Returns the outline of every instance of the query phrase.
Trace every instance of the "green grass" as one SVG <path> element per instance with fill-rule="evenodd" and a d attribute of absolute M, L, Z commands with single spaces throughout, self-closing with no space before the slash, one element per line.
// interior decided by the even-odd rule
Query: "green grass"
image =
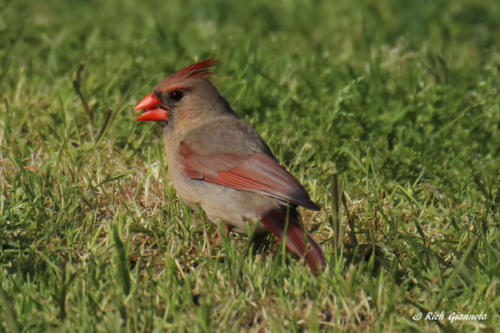
<path fill-rule="evenodd" d="M 285 1 L 228 2 L 219 0 L 187 1 L 0 1 L 0 331 L 111 331 L 338 331 L 496 331 L 500 320 L 499 278 L 500 274 L 500 96 L 500 2 L 487 0 L 437 1 Z M 232 235 L 218 244 L 217 227 L 209 223 L 201 210 L 190 210 L 179 200 L 167 179 L 160 127 L 133 121 L 132 106 L 166 75 L 208 55 L 220 58 L 213 81 L 240 117 L 256 128 L 280 160 L 304 185 L 323 209 L 319 212 L 301 211 L 305 224 L 321 242 L 329 265 L 325 273 L 315 279 L 304 264 L 282 251 L 279 242 L 270 237 L 260 244 L 249 243 L 245 235 Z M 488 314 L 485 321 L 413 320 L 413 315 L 430 312 Z M 333 172 L 346 196 L 337 213 L 330 192 Z M 343 244 L 335 244 L 332 225 L 338 212 L 344 225 Z"/>

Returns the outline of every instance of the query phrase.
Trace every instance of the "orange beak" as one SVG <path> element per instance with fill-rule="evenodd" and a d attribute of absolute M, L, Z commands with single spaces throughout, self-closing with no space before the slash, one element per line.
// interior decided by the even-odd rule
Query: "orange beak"
<path fill-rule="evenodd" d="M 145 111 L 134 120 L 138 121 L 167 121 L 168 112 L 160 107 L 161 101 L 155 97 L 153 93 L 150 93 L 141 100 L 135 107 L 133 113 L 141 110 Z"/>

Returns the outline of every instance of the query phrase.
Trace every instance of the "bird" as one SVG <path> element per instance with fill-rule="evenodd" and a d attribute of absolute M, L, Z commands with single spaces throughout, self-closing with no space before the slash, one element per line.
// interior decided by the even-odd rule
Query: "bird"
<path fill-rule="evenodd" d="M 210 80 L 213 66 L 219 61 L 212 57 L 188 66 L 168 76 L 156 86 L 153 91 L 137 103 L 133 112 L 140 112 L 135 121 L 150 121 L 160 123 L 163 127 L 163 135 L 167 166 L 167 176 L 181 199 L 189 206 L 200 205 L 210 221 L 216 224 L 223 223 L 226 236 L 232 231 L 246 234 L 250 227 L 255 227 L 257 232 L 270 232 L 281 240 L 284 236 L 286 246 L 291 252 L 304 259 L 314 276 L 325 270 L 326 262 L 321 247 L 305 229 L 301 221 L 297 207 L 301 206 L 310 210 L 319 211 L 320 207 L 312 201 L 307 191 L 277 160 L 266 143 L 251 126 L 239 119 L 229 104 Z"/>

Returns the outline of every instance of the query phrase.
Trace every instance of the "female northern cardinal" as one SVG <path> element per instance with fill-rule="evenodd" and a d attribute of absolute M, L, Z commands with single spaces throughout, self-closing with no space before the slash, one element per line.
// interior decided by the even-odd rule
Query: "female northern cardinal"
<path fill-rule="evenodd" d="M 314 210 L 320 209 L 311 199 L 301 184 L 276 161 L 267 145 L 252 127 L 238 119 L 227 102 L 208 79 L 211 72 L 209 68 L 217 62 L 213 57 L 189 66 L 169 76 L 157 85 L 152 93 L 143 98 L 136 106 L 134 111 L 144 110 L 135 120 L 162 122 L 164 126 L 164 141 L 168 166 L 168 175 L 179 196 L 189 205 L 200 204 L 212 222 L 224 221 L 226 233 L 232 230 L 239 232 L 247 232 L 247 223 L 254 225 L 260 220 L 258 231 L 270 231 L 280 239 L 285 233 L 287 249 L 304 258 L 314 274 L 325 268 L 325 260 L 321 249 L 317 242 L 302 228 L 296 208 L 298 205 Z"/>

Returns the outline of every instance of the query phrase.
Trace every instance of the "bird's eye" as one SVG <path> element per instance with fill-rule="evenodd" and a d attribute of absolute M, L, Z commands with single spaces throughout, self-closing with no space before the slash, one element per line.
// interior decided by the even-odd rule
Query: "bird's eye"
<path fill-rule="evenodd" d="M 179 90 L 173 90 L 175 91 L 171 91 L 169 94 L 170 99 L 175 100 L 173 101 L 178 101 L 182 99 L 183 97 L 183 92 Z"/>

